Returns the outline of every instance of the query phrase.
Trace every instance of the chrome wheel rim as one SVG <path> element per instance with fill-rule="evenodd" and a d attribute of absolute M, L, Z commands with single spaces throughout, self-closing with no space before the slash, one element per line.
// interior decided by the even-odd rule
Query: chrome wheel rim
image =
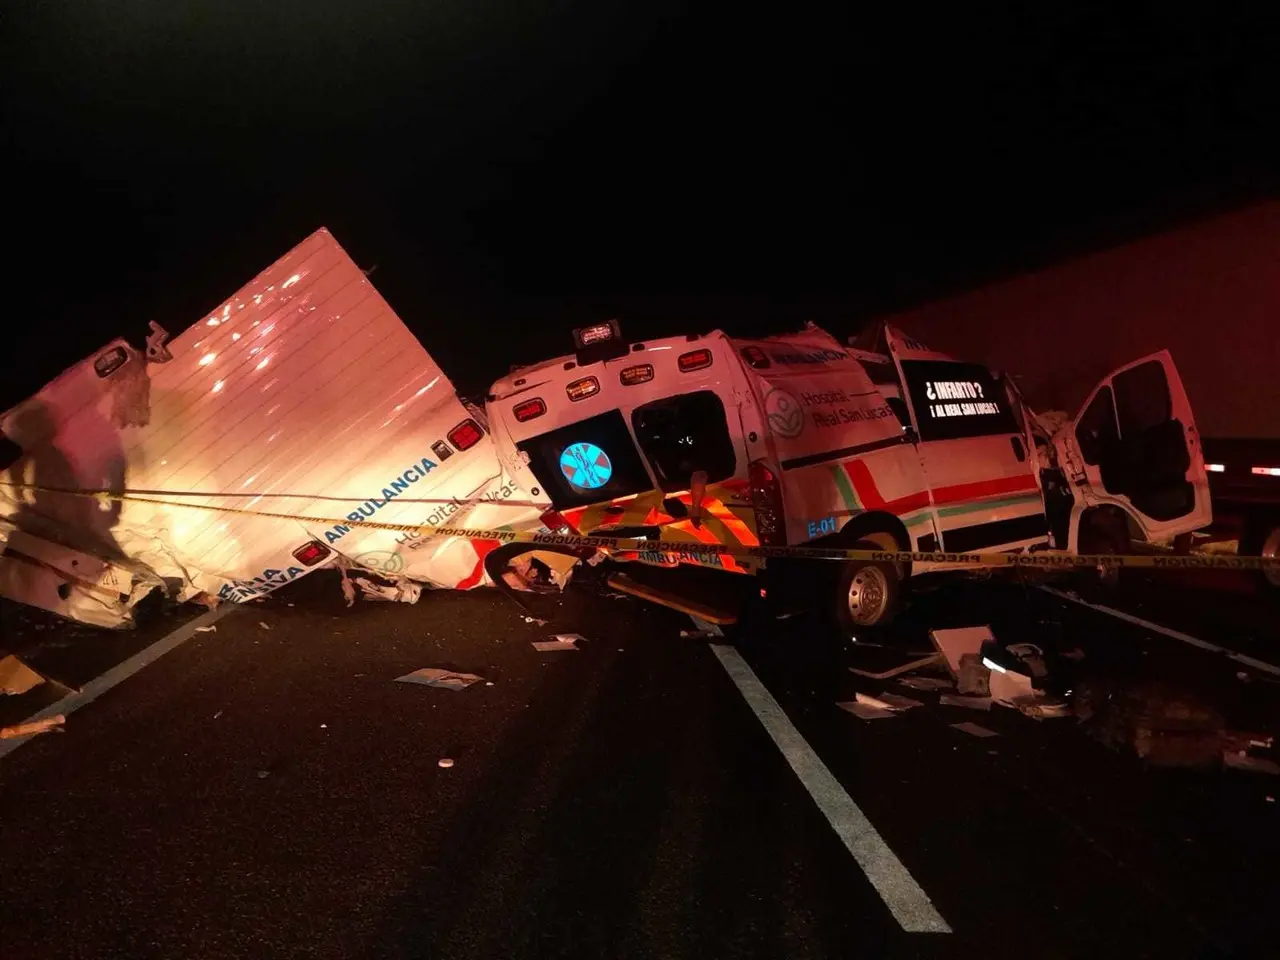
<path fill-rule="evenodd" d="M 1272 529 L 1270 533 L 1265 540 L 1261 552 L 1262 556 L 1274 559 L 1280 556 L 1280 526 Z M 1264 568 L 1264 575 L 1267 581 L 1273 586 L 1280 587 L 1280 567 L 1273 566 Z"/>
<path fill-rule="evenodd" d="M 888 578 L 883 570 L 875 566 L 866 566 L 858 569 L 850 581 L 847 597 L 848 612 L 853 623 L 862 626 L 872 626 L 881 619 L 887 607 L 889 599 L 889 585 Z"/>

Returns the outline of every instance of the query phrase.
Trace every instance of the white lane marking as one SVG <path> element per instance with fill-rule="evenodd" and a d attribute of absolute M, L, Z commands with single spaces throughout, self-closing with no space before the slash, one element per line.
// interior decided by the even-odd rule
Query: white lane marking
<path fill-rule="evenodd" d="M 197 617 L 91 681 L 79 691 L 73 691 L 54 703 L 29 716 L 24 722 L 31 722 L 62 714 L 67 717 L 196 635 L 197 628 L 212 624 L 240 605 L 228 602 Z M 34 735 L 0 742 L 0 760 L 30 740 Z"/>
<path fill-rule="evenodd" d="M 1041 585 L 1039 589 L 1061 599 L 1073 602 L 1124 621 L 1180 641 L 1197 648 L 1224 655 L 1229 659 L 1273 675 L 1280 676 L 1280 667 L 1193 636 L 1146 620 L 1140 617 L 1100 604 L 1096 604 L 1052 587 Z"/>
<path fill-rule="evenodd" d="M 800 780 L 902 928 L 909 932 L 951 933 L 951 929 L 924 892 L 839 782 L 787 717 L 785 713 L 737 650 L 724 644 L 710 644 L 711 649 Z"/>

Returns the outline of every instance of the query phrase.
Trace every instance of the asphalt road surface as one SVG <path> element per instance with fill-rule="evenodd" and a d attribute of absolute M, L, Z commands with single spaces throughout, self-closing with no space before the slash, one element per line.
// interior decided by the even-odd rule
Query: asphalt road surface
<path fill-rule="evenodd" d="M 1230 771 L 1147 770 L 1132 754 L 1102 746 L 1075 720 L 1034 721 L 1002 707 L 983 713 L 936 704 L 936 697 L 850 674 L 929 647 L 929 628 L 989 623 L 999 637 L 1085 653 L 1082 660 L 1054 661 L 1056 685 L 1156 683 L 1173 695 L 1210 702 L 1234 725 L 1272 725 L 1280 678 L 1031 586 L 1001 581 L 953 584 L 920 594 L 886 640 L 897 651 L 831 641 L 813 616 L 760 620 L 720 643 L 680 637 L 688 618 L 577 582 L 561 597 L 533 598 L 544 627 L 492 592 L 426 594 L 417 605 L 363 602 L 347 610 L 333 580 L 318 574 L 265 601 L 241 607 L 69 717 L 66 734 L 38 736 L 0 760 L 0 955 L 7 959 L 71 957 L 1010 957 L 1278 957 L 1279 777 Z M 1280 663 L 1280 617 L 1267 597 L 1141 581 L 1106 604 L 1272 663 Z M 5 609 L 6 645 L 74 687 L 169 632 L 190 612 L 157 612 L 139 632 L 104 637 Z M 866 722 L 836 707 L 858 691 L 908 693 L 926 703 L 892 718 Z M 485 680 L 458 692 L 393 681 L 423 666 L 479 673 Z M 581 650 L 538 653 L 530 644 L 559 632 L 582 633 Z M 10 712 L 58 699 L 51 684 L 5 705 Z M 982 739 L 951 727 L 967 720 L 997 733 Z M 936 917 L 931 932 L 912 932 L 912 917 Z"/>

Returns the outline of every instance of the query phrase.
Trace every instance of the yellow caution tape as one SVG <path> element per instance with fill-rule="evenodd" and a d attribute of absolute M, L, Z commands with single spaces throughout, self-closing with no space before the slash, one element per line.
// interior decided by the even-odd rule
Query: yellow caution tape
<path fill-rule="evenodd" d="M 1054 549 L 1024 553 L 976 552 L 959 553 L 867 550 L 804 546 L 759 546 L 590 535 L 564 534 L 463 527 L 397 524 L 364 519 L 321 517 L 202 504 L 184 503 L 138 495 L 130 491 L 86 490 L 66 490 L 0 481 L 0 486 L 95 498 L 98 502 L 125 501 L 307 523 L 325 527 L 343 526 L 413 534 L 417 536 L 442 536 L 549 547 L 575 547 L 606 550 L 674 554 L 678 556 L 729 556 L 762 559 L 787 558 L 945 564 L 979 567 L 1013 567 L 1053 569 L 1109 567 L 1179 569 L 1263 570 L 1280 566 L 1280 557 L 1203 555 L 1136 555 L 1072 554 Z"/>

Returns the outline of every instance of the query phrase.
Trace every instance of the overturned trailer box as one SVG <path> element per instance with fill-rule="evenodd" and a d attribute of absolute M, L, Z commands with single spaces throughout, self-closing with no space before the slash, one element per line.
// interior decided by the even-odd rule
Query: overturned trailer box
<path fill-rule="evenodd" d="M 297 579 L 341 556 L 385 576 L 410 578 L 433 586 L 465 589 L 487 582 L 483 560 L 493 543 L 357 526 L 359 520 L 414 526 L 456 523 L 478 528 L 539 529 L 539 510 L 522 504 L 495 456 L 483 412 L 460 399 L 449 379 L 330 234 L 322 228 L 170 343 L 156 327 L 144 351 L 117 339 L 0 417 L 9 462 L 0 459 L 0 595 L 100 626 L 127 626 L 138 599 L 160 586 L 176 597 L 245 601 Z"/>

